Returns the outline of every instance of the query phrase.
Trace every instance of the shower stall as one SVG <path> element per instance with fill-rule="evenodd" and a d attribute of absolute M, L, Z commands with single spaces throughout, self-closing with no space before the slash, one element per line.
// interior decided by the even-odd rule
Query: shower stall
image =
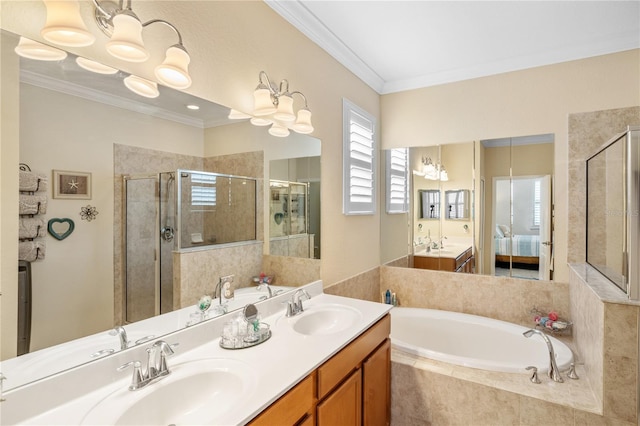
<path fill-rule="evenodd" d="M 173 241 L 175 234 L 175 172 L 165 172 L 157 174 L 124 176 L 124 183 L 124 246 L 124 263 L 125 321 L 129 323 L 141 320 L 173 310 L 173 266 L 172 253 L 174 245 Z"/>
<path fill-rule="evenodd" d="M 174 307 L 174 292 L 173 259 L 174 253 L 195 250 L 200 250 L 216 245 L 231 244 L 257 240 L 257 179 L 253 178 L 198 171 L 180 170 L 155 174 L 124 176 L 123 273 L 124 277 L 124 319 L 127 324 L 172 311 Z"/>

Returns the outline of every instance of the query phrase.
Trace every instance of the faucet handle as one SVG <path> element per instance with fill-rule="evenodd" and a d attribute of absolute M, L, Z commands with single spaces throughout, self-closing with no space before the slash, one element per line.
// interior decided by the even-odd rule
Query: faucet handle
<path fill-rule="evenodd" d="M 133 365 L 133 374 L 131 383 L 128 389 L 132 391 L 139 388 L 144 380 L 141 368 L 141 363 L 138 361 L 131 361 L 118 367 L 117 370 L 119 372 L 123 371 L 129 367 Z"/>
<path fill-rule="evenodd" d="M 579 378 L 575 370 L 575 363 L 572 362 L 570 365 L 570 368 L 568 372 L 567 377 L 574 380 L 578 380 Z"/>
<path fill-rule="evenodd" d="M 538 377 L 537 368 L 538 367 L 533 366 L 530 366 L 526 367 L 526 370 L 533 370 L 532 375 L 530 379 L 531 382 L 536 384 L 540 384 L 541 382 Z"/>

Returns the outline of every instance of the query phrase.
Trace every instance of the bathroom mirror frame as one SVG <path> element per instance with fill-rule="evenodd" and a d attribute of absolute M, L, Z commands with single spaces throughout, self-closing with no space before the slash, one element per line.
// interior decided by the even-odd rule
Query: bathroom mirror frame
<path fill-rule="evenodd" d="M 196 99 L 200 102 L 214 105 L 212 102 L 200 98 L 196 98 L 191 95 L 162 86 L 160 86 L 161 96 L 166 95 L 171 97 L 175 100 L 176 95 L 180 99 L 187 97 L 192 99 Z M 3 43 L 6 47 L 7 44 L 17 45 L 19 36 L 11 32 L 1 29 L 0 33 L 3 39 Z M 81 335 L 73 338 L 62 340 L 56 343 L 34 349 L 31 353 L 36 353 L 41 349 L 46 349 L 51 346 L 56 346 L 72 342 Z M 143 107 L 141 112 L 153 115 L 156 114 L 162 114 L 161 108 L 158 108 L 154 106 Z M 227 119 L 229 108 L 218 105 L 216 108 L 224 110 L 224 124 L 234 124 L 239 122 L 236 120 L 231 120 Z M 320 141 L 307 135 L 298 135 L 297 138 L 308 138 L 314 140 L 313 146 L 317 148 L 318 157 L 320 154 Z M 20 383 L 13 385 L 10 376 L 4 385 L 5 390 L 25 385 L 27 383 Z M 75 366 L 75 365 L 71 366 L 67 366 L 62 370 L 48 371 L 41 376 L 33 380 L 37 380 Z M 87 75 L 93 78 L 100 78 L 100 75 L 87 72 Z M 76 56 L 72 54 L 68 53 L 67 61 L 72 61 Z M 186 117 L 186 125 L 193 125 L 193 121 Z M 120 279 L 118 275 L 114 273 L 114 280 L 117 281 Z M 184 327 L 182 326 L 178 327 L 167 332 L 172 332 Z M 106 331 L 99 331 L 98 334 L 105 333 L 111 329 L 107 327 Z M 126 75 L 128 74 L 118 70 L 118 75 Z M 110 258 L 108 262 L 113 269 L 113 262 Z M 29 61 L 27 60 L 16 56 L 19 61 Z M 268 235 L 268 231 L 263 229 L 261 232 L 266 232 L 266 234 L 262 234 L 262 236 Z M 161 334 L 157 334 L 156 338 L 166 334 L 166 331 Z M 202 119 L 196 118 L 195 121 L 202 123 Z M 279 153 L 281 156 L 283 153 L 282 148 L 281 146 Z M 56 62 L 56 66 L 60 66 L 62 62 Z M 300 140 L 296 140 L 296 145 L 300 145 Z M 259 180 L 264 179 L 264 176 L 258 176 Z M 180 101 L 182 107 L 186 104 L 182 101 Z M 215 125 L 221 125 L 221 122 L 216 122 Z M 18 171 L 18 166 L 16 163 L 16 174 Z M 116 201 L 116 206 L 118 206 L 120 202 Z M 94 194 L 94 198 L 99 195 L 101 194 Z M 117 341 L 117 336 L 112 338 Z M 297 146 L 295 150 L 301 150 Z M 173 92 L 175 95 L 168 95 Z M 182 118 L 178 118 L 179 123 Z M 88 360 L 85 362 L 90 362 L 93 360 Z M 265 136 L 266 138 L 270 138 L 270 136 Z M 159 172 L 168 170 L 164 170 L 159 170 Z M 97 223 L 101 223 L 98 219 Z M 250 126 L 247 122 L 247 126 L 254 127 Z M 116 299 L 119 296 L 115 295 Z"/>

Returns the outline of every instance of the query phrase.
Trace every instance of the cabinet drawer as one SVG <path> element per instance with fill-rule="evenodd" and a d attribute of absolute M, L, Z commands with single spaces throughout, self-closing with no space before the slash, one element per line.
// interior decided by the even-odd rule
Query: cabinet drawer
<path fill-rule="evenodd" d="M 251 426 L 264 425 L 264 426 L 283 425 L 294 425 L 304 418 L 306 414 L 312 411 L 315 401 L 315 394 L 316 374 L 314 372 L 275 402 L 250 423 Z"/>
<path fill-rule="evenodd" d="M 457 270 L 458 269 L 471 257 L 472 253 L 472 251 L 470 247 L 469 249 L 464 252 L 456 258 L 455 262 L 455 266 L 453 270 Z"/>
<path fill-rule="evenodd" d="M 368 330 L 347 346 L 333 357 L 318 368 L 318 398 L 321 399 L 347 376 L 353 370 L 357 368 L 368 355 L 390 336 L 390 316 L 386 315 Z"/>

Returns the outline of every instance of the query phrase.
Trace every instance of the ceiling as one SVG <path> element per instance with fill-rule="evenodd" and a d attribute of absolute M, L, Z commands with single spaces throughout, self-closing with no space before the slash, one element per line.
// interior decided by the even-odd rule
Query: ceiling
<path fill-rule="evenodd" d="M 640 48 L 640 0 L 575 1 L 443 1 L 357 0 L 349 1 L 265 0 L 268 5 L 380 94 L 392 93 L 606 54 Z"/>

